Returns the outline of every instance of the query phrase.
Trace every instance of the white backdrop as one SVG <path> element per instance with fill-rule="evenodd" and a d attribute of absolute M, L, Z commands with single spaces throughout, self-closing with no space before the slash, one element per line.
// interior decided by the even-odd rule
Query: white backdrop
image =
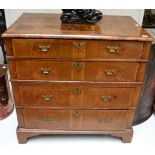
<path fill-rule="evenodd" d="M 61 10 L 59 9 L 44 9 L 40 10 L 36 9 L 7 9 L 5 10 L 6 18 L 7 27 L 11 25 L 21 14 L 25 12 L 29 12 L 34 13 L 34 12 L 41 13 L 61 13 Z M 101 9 L 101 10 L 103 13 L 103 15 L 119 15 L 132 16 L 141 26 L 143 17 L 144 13 L 144 10 L 142 9 Z"/>

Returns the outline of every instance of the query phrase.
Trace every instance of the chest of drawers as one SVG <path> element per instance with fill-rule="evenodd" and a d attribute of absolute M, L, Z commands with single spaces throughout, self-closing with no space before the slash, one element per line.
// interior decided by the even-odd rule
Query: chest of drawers
<path fill-rule="evenodd" d="M 11 79 L 18 121 L 17 136 L 20 143 L 26 143 L 28 137 L 46 134 L 106 134 L 122 138 L 123 142 L 130 142 L 133 134 L 132 123 L 143 82 L 146 67 L 149 60 L 149 50 L 152 39 L 149 34 L 142 29 L 131 17 L 111 16 L 103 16 L 103 19 L 98 23 L 93 25 L 89 24 L 61 24 L 59 15 L 53 14 L 23 14 L 3 35 L 5 42 L 7 57 Z"/>

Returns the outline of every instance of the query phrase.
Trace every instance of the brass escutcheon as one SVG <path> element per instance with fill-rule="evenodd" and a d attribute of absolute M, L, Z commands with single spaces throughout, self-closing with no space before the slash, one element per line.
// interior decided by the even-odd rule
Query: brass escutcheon
<path fill-rule="evenodd" d="M 85 63 L 83 62 L 75 62 L 74 64 L 73 62 L 73 67 L 77 69 L 80 69 L 85 67 Z"/>
<path fill-rule="evenodd" d="M 80 112 L 79 111 L 75 111 L 74 114 L 75 117 L 79 117 L 80 116 Z"/>
<path fill-rule="evenodd" d="M 83 42 L 75 42 L 73 43 L 76 48 L 80 48 L 86 45 L 85 44 L 84 42 Z"/>
<path fill-rule="evenodd" d="M 38 45 L 38 49 L 39 48 L 41 52 L 48 52 L 48 51 L 51 46 L 52 45 Z"/>

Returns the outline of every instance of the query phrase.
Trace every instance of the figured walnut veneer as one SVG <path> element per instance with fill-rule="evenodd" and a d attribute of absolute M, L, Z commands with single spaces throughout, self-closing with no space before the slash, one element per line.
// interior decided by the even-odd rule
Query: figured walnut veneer
<path fill-rule="evenodd" d="M 135 111 L 143 83 L 146 67 L 149 60 L 149 50 L 152 39 L 149 34 L 142 29 L 131 17 L 125 16 L 103 16 L 102 20 L 95 24 L 61 24 L 60 15 L 54 14 L 23 14 L 3 35 L 5 42 L 8 62 L 17 114 L 18 122 L 17 134 L 19 143 L 26 143 L 28 137 L 46 134 L 106 134 L 122 138 L 123 142 L 130 142 L 133 134 L 132 125 Z"/>

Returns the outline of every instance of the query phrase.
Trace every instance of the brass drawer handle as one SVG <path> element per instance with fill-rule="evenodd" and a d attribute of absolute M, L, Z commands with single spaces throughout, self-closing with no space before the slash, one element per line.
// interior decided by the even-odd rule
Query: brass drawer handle
<path fill-rule="evenodd" d="M 0 91 L 3 92 L 5 88 L 5 86 L 3 84 L 0 88 Z"/>
<path fill-rule="evenodd" d="M 77 69 L 81 69 L 85 67 L 85 63 L 79 62 L 75 62 L 74 64 L 73 62 L 73 67 Z"/>
<path fill-rule="evenodd" d="M 48 123 L 50 123 L 54 121 L 53 117 L 45 115 L 46 116 L 43 116 L 42 120 Z"/>
<path fill-rule="evenodd" d="M 51 72 L 51 68 L 45 67 L 44 69 L 43 67 L 40 69 L 42 74 L 49 74 Z"/>
<path fill-rule="evenodd" d="M 114 74 L 114 70 L 112 69 L 106 69 L 104 70 L 106 75 L 109 76 L 115 75 Z"/>
<path fill-rule="evenodd" d="M 99 119 L 99 123 L 104 124 L 105 124 L 109 122 L 109 119 L 107 117 L 103 117 Z"/>
<path fill-rule="evenodd" d="M 78 88 L 76 88 L 72 90 L 72 93 L 75 94 L 81 94 L 81 90 Z"/>
<path fill-rule="evenodd" d="M 101 96 L 101 99 L 105 102 L 107 102 L 111 100 L 112 98 L 112 96 Z"/>
<path fill-rule="evenodd" d="M 39 48 L 41 52 L 48 52 L 48 51 L 51 46 L 52 45 L 38 45 Z"/>
<path fill-rule="evenodd" d="M 73 113 L 75 117 L 79 117 L 80 116 L 80 112 L 78 111 L 76 111 Z"/>
<path fill-rule="evenodd" d="M 118 46 L 107 46 L 107 49 L 109 53 L 116 53 L 118 50 Z"/>
<path fill-rule="evenodd" d="M 45 101 L 49 101 L 54 97 L 51 95 L 42 95 L 42 97 Z"/>
<path fill-rule="evenodd" d="M 73 45 L 77 48 L 81 48 L 86 45 L 85 44 L 84 42 L 74 42 Z"/>

